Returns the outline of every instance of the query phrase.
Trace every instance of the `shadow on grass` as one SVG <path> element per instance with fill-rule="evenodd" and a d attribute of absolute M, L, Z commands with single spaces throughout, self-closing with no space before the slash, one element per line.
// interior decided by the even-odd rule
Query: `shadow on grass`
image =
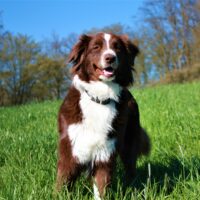
<path fill-rule="evenodd" d="M 159 163 L 149 163 L 147 162 L 143 164 L 143 166 L 138 168 L 136 176 L 132 183 L 128 185 L 123 185 L 123 193 L 125 194 L 127 190 L 127 188 L 132 188 L 132 190 L 140 192 L 144 190 L 145 186 L 151 187 L 157 185 L 156 191 L 159 193 L 165 186 L 165 191 L 166 195 L 170 194 L 172 192 L 178 181 L 183 181 L 188 180 L 192 176 L 193 178 L 196 177 L 195 170 L 193 169 L 196 169 L 199 175 L 200 171 L 200 168 L 197 166 L 200 166 L 200 158 L 196 157 L 195 157 L 193 158 L 192 158 L 190 163 L 185 164 L 178 159 L 174 158 L 172 158 L 168 161 L 166 165 L 163 164 L 158 162 Z M 119 179 L 124 181 L 123 178 L 123 174 L 124 174 L 122 166 L 120 166 L 120 169 L 116 172 L 116 176 L 119 176 Z M 117 189 L 116 180 L 115 183 L 112 187 L 112 190 L 117 191 Z"/>

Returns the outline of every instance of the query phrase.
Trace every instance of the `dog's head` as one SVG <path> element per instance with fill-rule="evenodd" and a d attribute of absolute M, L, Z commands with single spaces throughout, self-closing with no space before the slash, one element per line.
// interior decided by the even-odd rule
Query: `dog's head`
<path fill-rule="evenodd" d="M 130 41 L 127 36 L 123 35 L 118 35 L 103 33 L 99 33 L 95 35 L 81 35 L 77 44 L 73 47 L 68 59 L 68 63 L 69 62 L 73 63 L 72 72 L 75 76 L 77 74 L 81 79 L 88 82 L 92 80 L 95 81 L 99 80 L 104 81 L 114 81 L 125 87 L 131 84 L 133 81 L 132 71 L 134 63 L 135 56 L 139 53 L 138 47 Z"/>

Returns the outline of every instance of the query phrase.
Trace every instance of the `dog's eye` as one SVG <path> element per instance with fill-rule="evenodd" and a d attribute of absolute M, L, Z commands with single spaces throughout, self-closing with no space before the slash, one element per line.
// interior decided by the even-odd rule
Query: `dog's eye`
<path fill-rule="evenodd" d="M 99 50 L 100 49 L 100 45 L 97 44 L 93 46 L 93 50 Z"/>
<path fill-rule="evenodd" d="M 116 43 L 113 44 L 113 48 L 117 50 L 121 49 L 120 48 L 120 44 L 116 42 Z"/>

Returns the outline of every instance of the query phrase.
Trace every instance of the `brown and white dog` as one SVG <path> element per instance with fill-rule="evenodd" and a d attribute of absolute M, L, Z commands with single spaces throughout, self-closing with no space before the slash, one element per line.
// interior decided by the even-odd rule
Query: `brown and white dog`
<path fill-rule="evenodd" d="M 60 135 L 59 138 L 59 157 L 57 171 L 57 188 L 60 189 L 64 182 L 69 185 L 73 183 L 83 170 L 89 170 L 90 174 L 93 179 L 94 196 L 96 200 L 101 199 L 106 187 L 110 184 L 112 175 L 115 165 L 115 159 L 117 154 L 119 154 L 123 163 L 127 178 L 134 177 L 136 169 L 136 160 L 140 155 L 149 153 L 150 145 L 149 139 L 143 128 L 140 126 L 138 106 L 135 100 L 126 88 L 133 83 L 132 68 L 134 64 L 134 59 L 139 51 L 137 47 L 129 41 L 128 37 L 123 35 L 119 36 L 113 34 L 99 33 L 95 35 L 82 35 L 77 43 L 73 48 L 69 56 L 69 62 L 73 64 L 72 69 L 73 79 L 72 84 L 64 101 L 60 109 L 58 122 Z"/>

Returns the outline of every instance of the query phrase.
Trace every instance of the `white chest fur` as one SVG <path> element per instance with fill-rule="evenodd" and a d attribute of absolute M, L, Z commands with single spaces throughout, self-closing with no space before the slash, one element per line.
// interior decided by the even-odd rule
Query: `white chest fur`
<path fill-rule="evenodd" d="M 88 83 L 81 81 L 77 76 L 74 80 L 74 84 L 76 88 L 80 91 L 81 95 L 80 101 L 80 105 L 83 115 L 83 119 L 81 123 L 73 124 L 68 127 L 68 133 L 71 141 L 72 147 L 72 152 L 74 156 L 78 158 L 79 162 L 84 164 L 85 163 L 97 161 L 108 161 L 111 155 L 115 150 L 115 139 L 108 139 L 107 136 L 110 131 L 112 131 L 112 123 L 117 113 L 116 107 L 113 101 L 106 105 L 102 105 L 92 101 L 85 91 L 86 90 L 100 99 L 104 100 L 106 98 L 113 98 L 118 102 L 121 89 L 118 85 L 113 83 L 108 85 L 104 83 L 100 82 L 96 82 Z"/>

